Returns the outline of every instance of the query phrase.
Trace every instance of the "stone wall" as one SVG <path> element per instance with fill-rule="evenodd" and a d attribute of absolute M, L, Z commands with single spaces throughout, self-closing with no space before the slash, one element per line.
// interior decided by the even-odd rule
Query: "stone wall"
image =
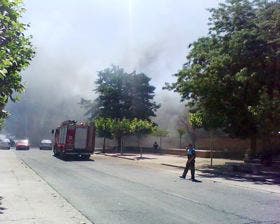
<path fill-rule="evenodd" d="M 216 157 L 235 158 L 242 158 L 250 146 L 250 141 L 248 140 L 235 139 L 227 137 L 214 137 L 213 140 L 214 153 Z M 181 155 L 180 154 L 185 154 L 184 147 L 190 143 L 190 141 L 187 137 L 182 138 L 182 144 L 181 151 L 175 151 L 180 149 L 179 144 L 179 137 L 165 137 L 161 139 L 161 148 L 165 153 Z M 151 136 L 141 139 L 141 147 L 152 152 L 153 144 L 156 140 L 159 146 L 160 144 L 160 138 Z M 197 150 L 210 150 L 210 145 L 211 143 L 210 138 L 204 137 L 202 138 L 198 138 L 196 142 L 196 146 Z M 127 150 L 131 149 L 137 150 L 137 139 L 132 136 L 125 138 L 125 146 Z M 280 140 L 279 136 L 272 139 L 273 146 L 271 146 L 280 152 Z M 106 148 L 114 148 L 118 143 L 114 140 L 106 140 Z M 97 137 L 96 142 L 96 147 L 101 148 L 103 143 L 103 139 Z M 257 145 L 257 150 L 261 150 L 261 144 L 259 141 Z"/>
<path fill-rule="evenodd" d="M 239 157 L 244 155 L 249 146 L 249 140 L 244 140 L 234 139 L 226 137 L 213 138 L 213 143 L 214 151 L 220 152 L 224 152 L 225 157 L 235 156 L 236 154 Z M 161 148 L 167 153 L 176 154 L 180 151 L 176 152 L 175 153 L 174 149 L 180 149 L 179 144 L 179 138 L 173 137 L 165 137 L 161 139 Z M 146 148 L 152 148 L 154 142 L 157 141 L 158 145 L 160 145 L 160 138 L 154 137 L 149 136 L 141 140 L 141 147 Z M 198 138 L 196 144 L 196 148 L 199 150 L 210 150 L 210 138 Z M 124 141 L 125 143 L 125 147 L 129 149 L 136 148 L 137 146 L 137 138 L 133 137 L 126 137 Z M 106 148 L 114 148 L 118 143 L 114 140 L 110 140 L 106 139 Z M 96 147 L 101 148 L 103 144 L 103 138 L 96 138 Z M 188 139 L 184 138 L 182 141 L 182 149 L 191 142 Z M 185 153 L 183 149 L 180 154 Z"/>

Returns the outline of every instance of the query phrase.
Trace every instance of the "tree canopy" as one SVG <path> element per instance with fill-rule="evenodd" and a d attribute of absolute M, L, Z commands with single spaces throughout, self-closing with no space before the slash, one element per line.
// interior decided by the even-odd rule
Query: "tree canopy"
<path fill-rule="evenodd" d="M 153 101 L 155 87 L 149 84 L 151 79 L 144 74 L 134 72 L 129 74 L 121 68 L 116 66 L 113 66 L 98 72 L 98 80 L 94 83 L 96 84 L 95 92 L 99 95 L 94 101 L 82 100 L 81 104 L 85 107 L 90 118 L 105 117 L 103 118 L 123 119 L 125 118 L 130 120 L 135 118 L 142 119 L 149 119 L 155 116 L 155 112 L 160 106 Z"/>
<path fill-rule="evenodd" d="M 28 25 L 21 22 L 20 19 L 25 9 L 22 6 L 22 1 L 19 0 L 15 1 L 4 0 L 0 0 L 0 125 L 3 120 L 8 114 L 4 109 L 5 105 L 7 104 L 8 100 L 16 101 L 17 97 L 14 97 L 14 93 L 21 93 L 24 89 L 22 82 L 21 71 L 28 66 L 31 60 L 34 55 L 34 51 L 30 42 L 31 36 L 26 36 L 25 32 L 28 26 Z"/>
<path fill-rule="evenodd" d="M 255 139 L 259 136 L 268 136 L 280 130 L 280 99 L 279 95 L 280 83 L 280 1 L 270 1 L 228 0 L 217 8 L 210 9 L 211 15 L 209 22 L 209 34 L 205 37 L 200 38 L 190 45 L 190 52 L 187 57 L 187 62 L 176 75 L 177 81 L 167 87 L 181 94 L 183 100 L 187 100 L 193 114 L 193 120 L 209 129 L 221 128 L 232 137 Z"/>
<path fill-rule="evenodd" d="M 157 127 L 156 126 L 153 122 L 147 120 L 143 120 L 135 118 L 131 120 L 125 119 L 120 119 L 104 118 L 100 117 L 98 118 L 93 120 L 94 123 L 96 127 L 98 136 L 104 138 L 103 147 L 103 152 L 105 152 L 105 139 L 107 138 L 111 138 L 113 137 L 117 139 L 121 151 L 122 153 L 122 144 L 121 144 L 123 137 L 131 135 L 135 135 L 138 139 L 138 144 L 140 144 L 140 139 L 146 135 L 150 134 L 156 131 Z"/>

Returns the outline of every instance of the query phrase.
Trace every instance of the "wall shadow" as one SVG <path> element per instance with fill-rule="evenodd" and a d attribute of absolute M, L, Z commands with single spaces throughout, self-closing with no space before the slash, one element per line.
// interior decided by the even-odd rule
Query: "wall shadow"
<path fill-rule="evenodd" d="M 209 178 L 221 178 L 226 180 L 230 180 L 240 182 L 249 182 L 260 185 L 279 185 L 280 187 L 280 175 L 279 171 L 272 169 L 273 168 L 262 167 L 258 170 L 243 172 L 234 170 L 232 170 L 226 165 L 218 165 L 212 167 L 208 166 L 198 169 L 201 173 L 200 172 L 199 176 Z"/>
<path fill-rule="evenodd" d="M 4 210 L 8 209 L 2 206 L 2 201 L 3 197 L 1 195 L 0 198 L 0 215 L 4 213 Z"/>

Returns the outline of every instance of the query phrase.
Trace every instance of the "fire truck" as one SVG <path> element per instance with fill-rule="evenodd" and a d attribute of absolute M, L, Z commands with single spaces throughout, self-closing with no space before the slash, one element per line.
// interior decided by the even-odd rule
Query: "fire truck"
<path fill-rule="evenodd" d="M 55 135 L 54 136 L 53 152 L 55 156 L 59 156 L 63 158 L 67 156 L 78 156 L 85 159 L 89 159 L 90 155 L 94 152 L 95 142 L 95 129 L 94 125 L 90 125 L 85 123 L 79 123 L 72 120 L 68 120 L 61 123 L 61 125 L 51 132 Z"/>

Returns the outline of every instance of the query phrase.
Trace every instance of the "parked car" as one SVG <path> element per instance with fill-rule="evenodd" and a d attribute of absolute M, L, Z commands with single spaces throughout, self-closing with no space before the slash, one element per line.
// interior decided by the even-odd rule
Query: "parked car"
<path fill-rule="evenodd" d="M 18 140 L 16 143 L 16 150 L 29 150 L 30 149 L 30 145 L 28 140 L 26 139 L 22 140 Z"/>
<path fill-rule="evenodd" d="M 39 146 L 40 150 L 45 149 L 53 150 L 52 149 L 52 141 L 47 139 L 45 139 L 41 141 Z"/>
<path fill-rule="evenodd" d="M 10 149 L 11 145 L 10 144 L 10 140 L 8 139 L 3 139 L 1 140 L 0 141 L 0 148 L 3 149 Z"/>

